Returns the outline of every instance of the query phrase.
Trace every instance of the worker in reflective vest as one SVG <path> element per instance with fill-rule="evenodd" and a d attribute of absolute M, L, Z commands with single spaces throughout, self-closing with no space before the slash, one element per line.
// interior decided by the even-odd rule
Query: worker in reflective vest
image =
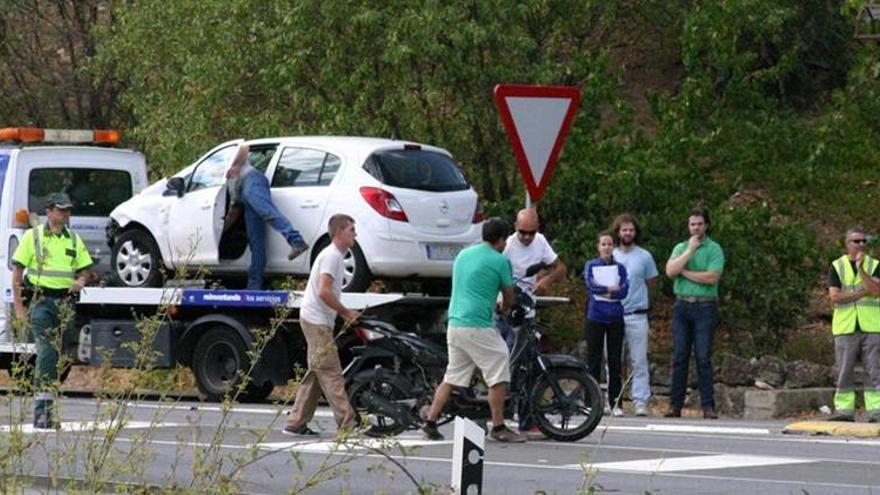
<path fill-rule="evenodd" d="M 93 263 L 82 239 L 68 228 L 73 203 L 66 193 L 56 193 L 49 196 L 46 209 L 47 223 L 33 228 L 25 232 L 13 256 L 13 300 L 16 318 L 28 324 L 37 352 L 33 383 L 35 393 L 34 416 L 34 427 L 40 429 L 54 429 L 59 425 L 54 408 L 53 386 L 58 376 L 58 356 L 64 331 L 72 331 L 74 322 L 74 305 L 71 296 L 81 290 L 90 276 L 88 269 Z M 29 308 L 25 306 L 23 290 L 28 292 Z"/>
<path fill-rule="evenodd" d="M 835 414 L 831 419 L 839 421 L 854 421 L 856 404 L 853 383 L 853 369 L 860 355 L 867 377 L 864 389 L 865 407 L 870 423 L 880 422 L 880 296 L 880 283 L 876 278 L 880 273 L 880 261 L 864 254 L 867 235 L 861 227 L 853 227 L 847 231 L 845 239 L 847 253 L 833 262 L 829 274 L 829 295 L 834 306 L 832 329 L 835 345 L 835 357 L 838 374 L 834 401 Z"/>

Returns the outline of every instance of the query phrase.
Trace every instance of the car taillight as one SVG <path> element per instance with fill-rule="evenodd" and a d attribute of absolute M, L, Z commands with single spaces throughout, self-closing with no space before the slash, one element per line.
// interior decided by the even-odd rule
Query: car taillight
<path fill-rule="evenodd" d="M 473 216 L 472 223 L 475 224 L 483 222 L 485 219 L 485 217 L 482 205 L 479 199 L 477 199 L 475 210 Z"/>
<path fill-rule="evenodd" d="M 361 187 L 360 192 L 363 197 L 372 208 L 382 216 L 390 219 L 405 222 L 409 221 L 402 207 L 396 198 L 391 193 L 380 188 L 372 187 Z"/>
<path fill-rule="evenodd" d="M 381 333 L 377 332 L 361 327 L 356 327 L 355 332 L 356 336 L 364 343 L 368 343 L 372 341 L 380 339 L 385 337 Z"/>

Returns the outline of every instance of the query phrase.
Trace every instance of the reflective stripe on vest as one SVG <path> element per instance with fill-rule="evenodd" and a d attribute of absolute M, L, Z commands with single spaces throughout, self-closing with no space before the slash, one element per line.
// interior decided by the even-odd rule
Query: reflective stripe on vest
<path fill-rule="evenodd" d="M 66 282 L 75 280 L 76 273 L 75 266 L 76 256 L 67 256 L 70 260 L 70 270 L 54 270 L 44 269 L 45 257 L 41 240 L 45 235 L 45 225 L 40 225 L 33 228 L 33 235 L 36 263 L 37 261 L 36 277 L 39 279 L 51 278 L 62 279 Z M 77 234 L 67 229 L 70 235 L 72 246 L 72 251 L 76 254 L 77 242 Z"/>
<path fill-rule="evenodd" d="M 854 333 L 857 321 L 861 331 L 868 332 L 880 332 L 880 298 L 871 296 L 865 296 L 856 301 L 834 305 L 834 310 L 832 324 L 832 335 L 844 335 Z M 841 282 L 841 291 L 845 293 L 852 293 L 863 289 L 862 281 L 857 271 L 854 271 L 848 257 L 844 255 L 832 264 Z M 880 262 L 872 257 L 866 256 L 864 260 L 865 271 L 870 274 L 874 272 Z"/>

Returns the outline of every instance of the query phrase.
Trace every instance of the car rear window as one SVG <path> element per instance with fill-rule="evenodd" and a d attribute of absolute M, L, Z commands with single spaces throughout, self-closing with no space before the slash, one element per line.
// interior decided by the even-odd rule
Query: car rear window
<path fill-rule="evenodd" d="M 28 210 L 44 214 L 48 196 L 57 192 L 66 192 L 74 204 L 72 214 L 76 216 L 89 216 L 106 217 L 116 206 L 133 196 L 132 179 L 129 172 L 120 170 L 77 168 L 39 168 L 31 171 L 29 179 Z"/>
<path fill-rule="evenodd" d="M 429 191 L 452 191 L 465 190 L 470 187 L 462 172 L 452 159 L 446 155 L 432 151 L 411 149 L 403 150 L 386 150 L 377 152 L 371 155 L 366 161 L 363 168 L 371 175 L 384 184 L 393 187 Z"/>

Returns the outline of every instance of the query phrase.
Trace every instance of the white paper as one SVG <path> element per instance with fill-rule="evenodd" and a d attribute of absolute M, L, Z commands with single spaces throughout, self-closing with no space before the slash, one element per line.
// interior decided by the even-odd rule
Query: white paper
<path fill-rule="evenodd" d="M 607 287 L 615 286 L 619 286 L 619 272 L 616 265 L 609 265 L 607 266 L 594 266 L 592 271 L 593 275 L 593 280 L 596 285 Z M 593 295 L 597 300 L 609 302 L 613 302 L 615 300 L 598 295 Z"/>
<path fill-rule="evenodd" d="M 607 266 L 601 266 L 593 267 L 592 271 L 594 282 L 598 285 L 606 287 L 615 286 L 619 286 L 619 273 L 617 265 L 609 265 Z"/>

